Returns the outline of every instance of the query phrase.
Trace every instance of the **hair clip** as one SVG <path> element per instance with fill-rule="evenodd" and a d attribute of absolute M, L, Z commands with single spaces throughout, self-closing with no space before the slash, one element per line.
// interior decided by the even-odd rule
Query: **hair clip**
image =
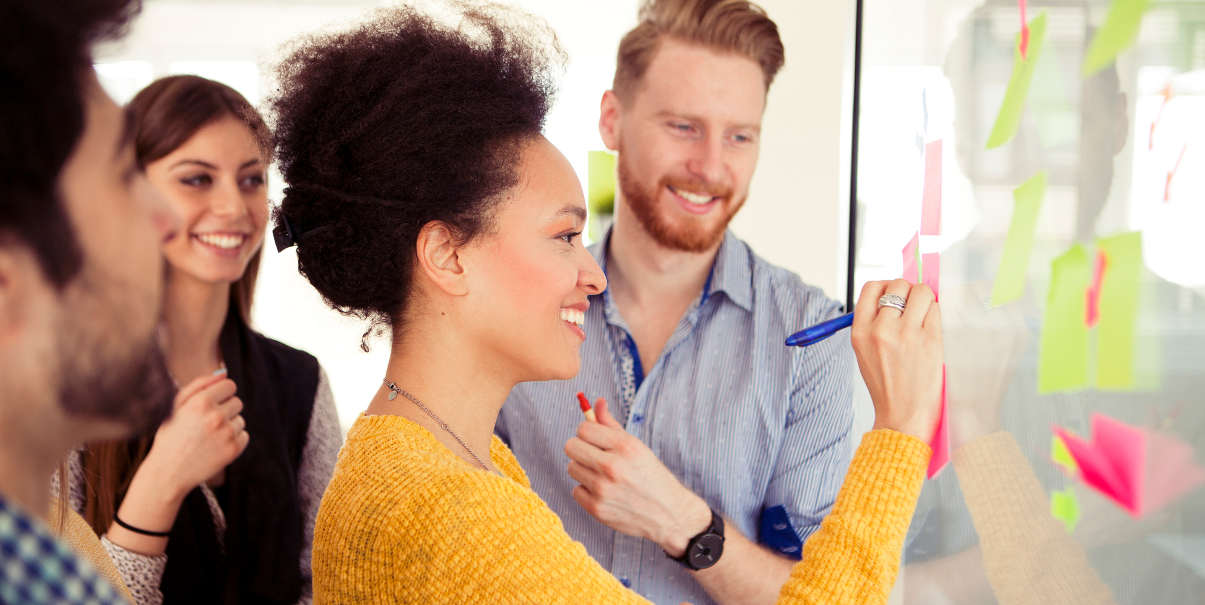
<path fill-rule="evenodd" d="M 277 216 L 277 224 L 273 230 L 273 236 L 278 253 L 297 244 L 297 230 L 293 228 L 289 221 L 282 211 Z"/>

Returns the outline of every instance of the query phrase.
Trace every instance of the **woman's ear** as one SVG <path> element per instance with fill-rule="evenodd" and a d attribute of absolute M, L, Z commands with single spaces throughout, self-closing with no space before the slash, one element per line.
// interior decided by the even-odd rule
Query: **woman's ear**
<path fill-rule="evenodd" d="M 458 239 L 450 226 L 440 221 L 431 221 L 422 227 L 417 237 L 416 248 L 417 268 L 432 283 L 447 294 L 454 296 L 462 296 L 468 293 L 465 271 L 459 255 Z"/>

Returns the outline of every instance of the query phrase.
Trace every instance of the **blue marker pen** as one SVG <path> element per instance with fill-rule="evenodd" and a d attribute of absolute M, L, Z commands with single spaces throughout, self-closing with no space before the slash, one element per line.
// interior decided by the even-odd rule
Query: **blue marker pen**
<path fill-rule="evenodd" d="M 786 346 L 807 346 L 821 341 L 829 337 L 838 331 L 852 325 L 853 319 L 853 312 L 828 320 L 790 335 L 785 342 Z"/>

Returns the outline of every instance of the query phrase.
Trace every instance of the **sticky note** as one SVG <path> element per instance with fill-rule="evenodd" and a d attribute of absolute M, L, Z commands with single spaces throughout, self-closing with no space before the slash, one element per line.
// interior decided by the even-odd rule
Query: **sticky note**
<path fill-rule="evenodd" d="M 941 229 L 942 177 L 942 140 L 937 140 L 926 144 L 924 155 L 925 168 L 923 190 L 921 227 L 920 234 L 925 235 L 940 235 Z"/>
<path fill-rule="evenodd" d="M 920 275 L 919 234 L 915 234 L 902 250 L 903 266 L 902 278 L 914 284 L 921 282 Z"/>
<path fill-rule="evenodd" d="M 1088 329 L 1084 323 L 1084 293 L 1090 284 L 1091 272 L 1087 255 L 1082 246 L 1077 244 L 1053 261 L 1049 288 L 1041 333 L 1038 372 L 1038 391 L 1042 394 L 1080 390 L 1088 385 Z"/>
<path fill-rule="evenodd" d="M 1020 53 L 1020 34 L 1018 34 L 1018 42 L 1014 50 L 1014 67 L 1000 109 L 986 145 L 987 149 L 992 149 L 1007 143 L 1015 134 L 1019 126 L 1022 112 L 1033 77 L 1035 65 L 1040 59 L 1045 40 L 1047 16 L 1044 10 L 1030 24 L 1027 57 L 1022 57 Z"/>
<path fill-rule="evenodd" d="M 1004 250 L 994 283 L 991 298 L 991 305 L 998 306 L 1019 299 L 1024 291 L 1026 274 L 1030 258 L 1038 218 L 1046 190 L 1046 172 L 1039 172 L 1013 191 L 1014 207 L 1005 243 Z"/>
<path fill-rule="evenodd" d="M 588 207 L 591 213 L 612 214 L 613 212 L 616 187 L 616 156 L 608 151 L 588 151 Z"/>
<path fill-rule="evenodd" d="M 1065 443 L 1057 436 L 1057 435 L 1052 436 L 1051 459 L 1057 464 L 1073 475 L 1079 473 L 1078 468 Z"/>
<path fill-rule="evenodd" d="M 1109 499 L 1136 518 L 1157 511 L 1191 490 L 1205 484 L 1205 470 L 1194 463 L 1192 447 L 1174 437 L 1126 424 L 1097 412 L 1091 419 L 1092 440 L 1086 441 L 1056 426 L 1054 432 L 1066 445 L 1079 470 L 1078 477 L 1086 485 Z"/>
<path fill-rule="evenodd" d="M 921 269 L 922 277 L 922 282 L 930 287 L 936 297 L 940 297 L 940 253 L 927 253 L 922 255 Z"/>
<path fill-rule="evenodd" d="M 1108 266 L 1100 286 L 1099 301 L 1099 319 L 1097 325 L 1097 358 L 1096 387 L 1103 390 L 1130 390 L 1136 388 L 1135 374 L 1135 330 L 1139 306 L 1139 282 L 1142 266 L 1142 236 L 1140 232 L 1131 232 L 1097 240 L 1098 247 L 1108 258 Z"/>
<path fill-rule="evenodd" d="M 1082 72 L 1085 77 L 1091 76 L 1108 65 L 1114 62 L 1118 54 L 1130 46 L 1137 37 L 1143 16 L 1150 4 L 1150 0 L 1113 0 L 1103 24 L 1097 31 L 1087 50 L 1083 65 Z"/>
<path fill-rule="evenodd" d="M 1068 533 L 1072 533 L 1077 525 L 1079 517 L 1079 511 L 1078 504 L 1072 489 L 1069 488 L 1064 490 L 1052 492 L 1051 497 L 1051 513 L 1054 518 L 1063 522 Z"/>
<path fill-rule="evenodd" d="M 932 453 L 927 472 L 927 478 L 932 479 L 947 465 L 950 457 L 950 446 L 948 424 L 946 379 L 946 367 L 943 363 L 942 372 L 943 376 L 942 381 L 941 397 L 939 419 L 929 443 Z"/>

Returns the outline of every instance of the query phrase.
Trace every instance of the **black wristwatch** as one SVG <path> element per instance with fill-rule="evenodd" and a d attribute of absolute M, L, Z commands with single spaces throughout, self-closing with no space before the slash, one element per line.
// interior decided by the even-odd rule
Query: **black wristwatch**
<path fill-rule="evenodd" d="M 710 568 L 717 563 L 723 552 L 725 538 L 724 533 L 724 524 L 722 519 L 712 508 L 711 513 L 712 517 L 710 525 L 700 533 L 690 539 L 684 553 L 679 557 L 673 557 L 666 553 L 667 557 L 676 561 L 688 569 L 699 570 Z"/>

